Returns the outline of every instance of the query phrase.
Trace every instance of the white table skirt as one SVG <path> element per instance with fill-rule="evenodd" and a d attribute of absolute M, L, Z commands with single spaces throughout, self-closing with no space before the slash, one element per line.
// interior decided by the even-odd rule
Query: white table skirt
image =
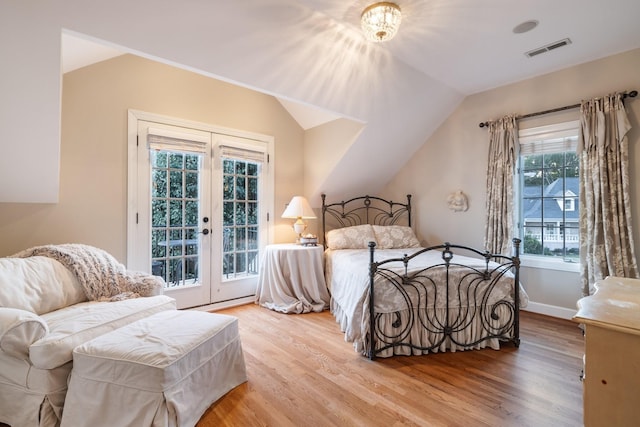
<path fill-rule="evenodd" d="M 256 302 L 264 307 L 284 313 L 295 313 L 320 312 L 329 308 L 330 296 L 325 283 L 323 265 L 323 246 L 304 246 L 293 244 L 276 244 L 267 246 L 263 255 L 259 280 L 256 295 Z"/>

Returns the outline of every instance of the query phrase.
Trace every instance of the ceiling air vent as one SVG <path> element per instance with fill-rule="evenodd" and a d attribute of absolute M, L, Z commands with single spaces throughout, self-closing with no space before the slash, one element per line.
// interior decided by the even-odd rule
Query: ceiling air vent
<path fill-rule="evenodd" d="M 567 45 L 572 43 L 569 37 L 561 40 L 551 43 L 545 46 L 534 49 L 525 53 L 526 56 L 530 58 L 550 51 Z"/>

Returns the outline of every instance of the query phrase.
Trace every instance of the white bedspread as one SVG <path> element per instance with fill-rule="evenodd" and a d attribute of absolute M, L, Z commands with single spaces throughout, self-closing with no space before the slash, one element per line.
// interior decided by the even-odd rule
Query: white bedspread
<path fill-rule="evenodd" d="M 361 349 L 363 340 L 368 330 L 368 308 L 369 268 L 370 255 L 368 249 L 348 249 L 344 250 L 327 250 L 325 254 L 325 272 L 327 283 L 332 295 L 332 311 L 340 323 L 347 341 L 354 342 L 356 349 Z M 386 283 L 379 284 L 377 279 L 374 297 L 375 313 L 389 313 L 406 310 L 407 306 L 399 292 L 392 286 Z M 512 300 L 513 275 L 507 271 L 505 279 L 501 280 L 491 293 L 490 298 L 485 304 L 489 304 L 507 298 Z M 441 251 L 428 251 L 411 260 L 409 272 L 420 270 L 426 267 L 443 263 Z M 455 274 L 457 264 L 474 267 L 481 271 L 485 270 L 485 260 L 455 254 L 451 263 L 450 274 Z M 412 248 L 410 249 L 391 249 L 375 251 L 375 261 L 379 262 L 385 259 L 398 258 L 417 252 L 423 248 Z M 441 288 L 436 292 L 434 288 L 427 286 L 428 304 L 430 308 L 439 309 L 445 307 L 445 293 Z M 465 292 L 460 297 L 456 293 L 449 296 L 449 307 L 455 307 L 467 304 Z M 440 283 L 445 283 L 445 269 L 435 269 L 428 275 Z M 384 268 L 391 269 L 401 274 L 404 272 L 404 263 L 384 264 Z M 525 307 L 528 302 L 528 296 L 520 286 L 520 306 Z M 455 276 L 450 279 L 450 283 L 458 283 L 459 279 Z M 495 268 L 499 264 L 489 263 Z"/>

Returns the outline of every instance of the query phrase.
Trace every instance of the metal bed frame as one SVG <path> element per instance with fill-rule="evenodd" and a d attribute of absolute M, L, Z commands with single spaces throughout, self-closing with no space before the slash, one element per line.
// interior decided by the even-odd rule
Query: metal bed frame
<path fill-rule="evenodd" d="M 421 249 L 410 256 L 375 261 L 375 241 L 369 244 L 370 259 L 369 268 L 369 330 L 366 339 L 366 355 L 373 360 L 381 353 L 400 347 L 410 348 L 410 353 L 425 354 L 432 351 L 437 351 L 449 342 L 465 349 L 478 348 L 483 342 L 494 339 L 511 342 L 517 347 L 520 343 L 519 332 L 519 296 L 520 239 L 514 238 L 513 243 L 513 256 L 494 254 L 464 246 L 446 243 Z M 407 203 L 399 203 L 372 196 L 357 197 L 328 205 L 324 193 L 322 199 L 322 215 L 323 239 L 328 231 L 327 224 L 330 220 L 335 228 L 365 224 L 380 225 L 411 225 L 411 195 L 407 195 Z M 374 312 L 374 294 L 375 282 L 381 279 L 387 282 L 399 292 L 406 306 L 405 315 L 401 316 L 400 312 L 393 313 L 393 335 L 383 332 L 382 324 L 385 314 Z M 507 297 L 489 303 L 491 294 L 499 280 L 509 272 L 513 273 L 513 298 Z M 441 253 L 442 263 L 418 270 L 411 269 L 411 260 L 429 251 Z M 412 330 L 417 327 L 421 328 L 433 338 L 426 346 L 412 343 L 410 337 Z M 484 268 L 468 266 L 457 262 L 456 254 L 461 254 L 484 260 Z M 474 323 L 481 325 L 480 330 L 475 332 L 469 340 L 465 340 L 463 331 Z M 436 297 L 438 292 L 443 292 L 446 303 L 444 313 L 436 309 Z M 442 268 L 446 279 L 445 286 L 437 286 L 436 274 L 442 277 Z M 456 307 L 450 304 L 451 300 L 457 301 Z M 456 269 L 456 274 L 450 274 L 450 269 Z"/>

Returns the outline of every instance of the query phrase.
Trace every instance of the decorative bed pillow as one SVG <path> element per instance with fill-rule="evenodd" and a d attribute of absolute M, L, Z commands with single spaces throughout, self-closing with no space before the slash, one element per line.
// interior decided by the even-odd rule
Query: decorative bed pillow
<path fill-rule="evenodd" d="M 386 249 L 409 248 L 420 247 L 420 243 L 415 235 L 413 229 L 407 226 L 402 226 L 396 225 L 386 226 L 372 225 L 378 245 L 377 249 Z"/>
<path fill-rule="evenodd" d="M 368 224 L 348 227 L 331 230 L 327 234 L 327 247 L 330 249 L 363 249 L 368 248 L 368 244 L 372 241 L 377 243 L 375 235 L 372 226 Z"/>

